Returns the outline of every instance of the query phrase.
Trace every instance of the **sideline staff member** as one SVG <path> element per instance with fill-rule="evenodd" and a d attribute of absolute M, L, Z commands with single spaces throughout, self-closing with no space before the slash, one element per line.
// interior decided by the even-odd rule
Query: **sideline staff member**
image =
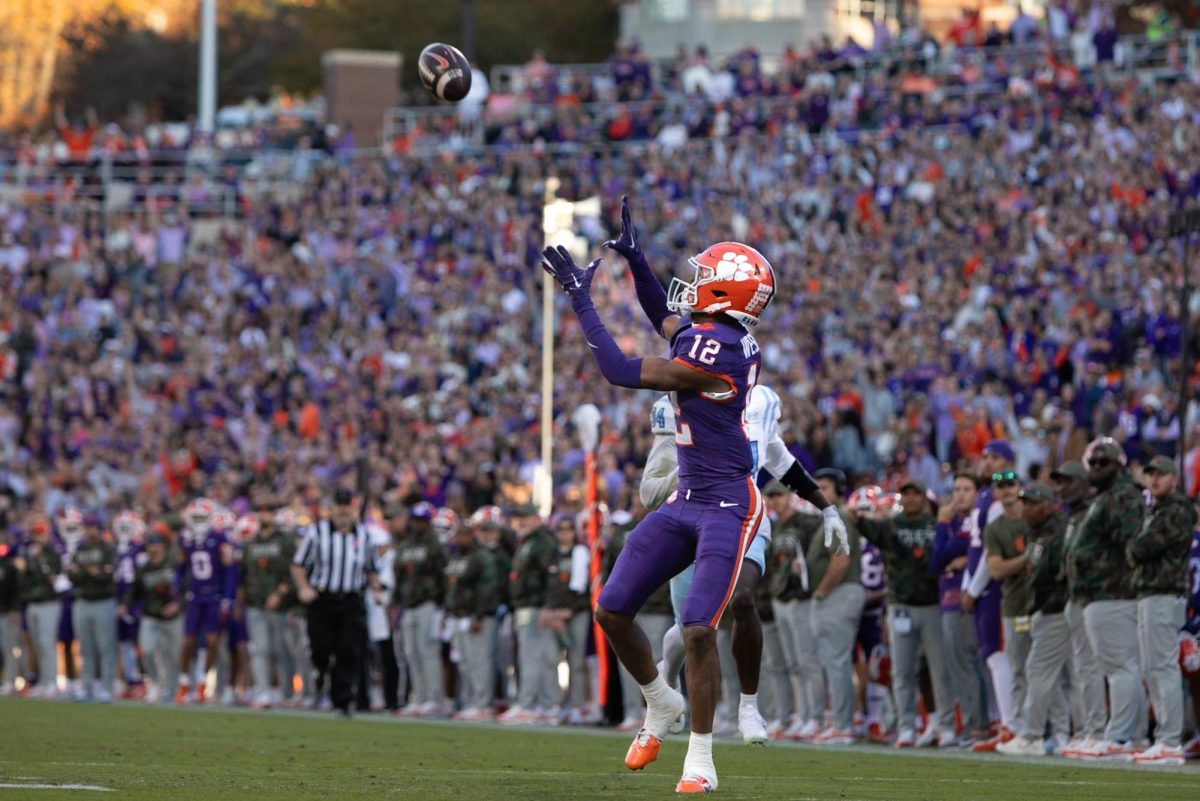
<path fill-rule="evenodd" d="M 348 489 L 340 488 L 334 491 L 331 514 L 319 518 L 305 531 L 291 568 L 300 601 L 308 607 L 307 621 L 313 662 L 320 676 L 331 675 L 331 700 L 339 715 L 349 717 L 366 633 L 366 623 L 363 590 L 368 583 L 380 604 L 385 602 L 379 585 L 370 534 L 365 525 L 358 521 L 353 495 Z"/>

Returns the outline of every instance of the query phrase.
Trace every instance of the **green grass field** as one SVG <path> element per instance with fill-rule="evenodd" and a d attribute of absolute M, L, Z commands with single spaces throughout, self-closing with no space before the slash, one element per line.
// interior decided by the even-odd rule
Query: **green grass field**
<path fill-rule="evenodd" d="M 682 737 L 669 740 L 658 762 L 639 774 L 630 773 L 621 764 L 629 736 L 598 730 L 526 730 L 446 722 L 410 722 L 368 715 L 348 721 L 310 713 L 88 705 L 12 699 L 0 701 L 0 799 L 149 799 L 169 801 L 399 799 L 558 801 L 565 799 L 663 799 L 672 797 L 687 742 Z M 1055 759 L 1018 761 L 963 753 L 899 752 L 877 747 L 826 749 L 788 745 L 753 748 L 724 743 L 715 749 L 722 798 L 802 801 L 806 799 L 873 800 L 1030 801 L 1034 799 L 1105 801 L 1195 799 L 1200 786 L 1200 767 L 1158 770 L 1079 765 Z M 97 789 L 70 789 L 61 785 L 80 785 Z"/>

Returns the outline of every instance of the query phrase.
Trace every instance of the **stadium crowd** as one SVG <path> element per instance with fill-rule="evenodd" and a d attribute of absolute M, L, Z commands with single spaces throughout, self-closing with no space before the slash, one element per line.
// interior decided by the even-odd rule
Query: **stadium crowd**
<path fill-rule="evenodd" d="M 520 147 L 312 160 L 287 192 L 251 193 L 232 170 L 241 216 L 202 228 L 183 191 L 146 191 L 125 211 L 29 193 L 0 205 L 0 620 L 4 690 L 105 700 L 149 681 L 149 699 L 204 700 L 205 677 L 192 675 L 198 647 L 232 701 L 324 703 L 308 658 L 304 614 L 286 569 L 295 540 L 338 487 L 357 494 L 391 587 L 390 603 L 370 609 L 367 643 L 376 671 L 359 701 L 408 713 L 525 722 L 598 722 L 581 530 L 583 454 L 568 420 L 580 403 L 597 403 L 605 419 L 600 468 L 608 555 L 644 511 L 636 491 L 650 441 L 650 393 L 617 393 L 599 382 L 569 316 L 539 317 L 541 212 L 547 178 L 559 178 L 569 199 L 600 195 L 609 220 L 623 193 L 633 197 L 649 262 L 667 279 L 704 243 L 732 238 L 752 242 L 776 265 L 782 292 L 759 331 L 766 381 L 781 394 L 784 439 L 841 500 L 862 554 L 842 580 L 865 584 L 863 622 L 849 652 L 818 657 L 814 627 L 823 559 L 808 515 L 771 486 L 777 542 L 759 610 L 768 624 L 762 708 L 776 736 L 842 744 L 867 735 L 905 745 L 956 745 L 1127 760 L 1156 737 L 1151 763 L 1173 761 L 1185 723 L 1163 712 L 1181 687 L 1179 641 L 1136 629 L 1141 605 L 1196 632 L 1200 610 L 1189 606 L 1200 412 L 1193 380 L 1181 405 L 1181 303 L 1182 252 L 1164 237 L 1167 212 L 1200 196 L 1200 94 L 1193 80 L 1146 84 L 1042 66 L 1020 74 L 998 57 L 979 64 L 1001 87 L 983 100 L 893 86 L 905 77 L 812 71 L 799 102 L 774 101 L 772 123 L 735 124 L 738 100 L 697 101 L 704 134 L 640 146 L 581 148 L 568 160 Z M 555 515 L 544 521 L 530 507 L 538 428 L 541 326 L 555 326 Z M 626 351 L 655 351 L 622 267 L 608 260 L 594 293 Z M 825 720 L 832 665 L 857 661 L 860 721 Z M 451 631 L 495 619 L 496 647 L 462 651 Z M 211 585 L 218 627 L 185 621 L 201 581 Z M 513 653 L 517 628 L 537 629 L 538 652 Z M 595 245 L 612 234 L 605 222 L 584 220 L 580 230 Z M 218 535 L 220 568 L 190 547 Z M 495 684 L 464 698 L 465 676 L 483 673 Z M 622 726 L 638 726 L 636 694 L 626 692 Z M 1182 474 L 1162 458 L 1186 451 Z M 472 580 L 447 580 L 451 560 Z M 670 621 L 662 598 L 648 613 Z"/>

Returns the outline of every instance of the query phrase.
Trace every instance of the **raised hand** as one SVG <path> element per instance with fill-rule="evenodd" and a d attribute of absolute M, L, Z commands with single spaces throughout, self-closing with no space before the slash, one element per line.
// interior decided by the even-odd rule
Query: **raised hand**
<path fill-rule="evenodd" d="M 591 283 L 596 270 L 603 259 L 596 258 L 585 268 L 578 267 L 565 247 L 560 246 L 556 248 L 548 247 L 543 251 L 542 267 L 572 297 L 589 295 Z"/>
<path fill-rule="evenodd" d="M 628 196 L 622 196 L 621 219 L 622 223 L 620 234 L 617 239 L 604 242 L 603 247 L 613 250 L 630 261 L 642 256 L 638 239 L 638 232 L 636 227 L 632 224 Z"/>
<path fill-rule="evenodd" d="M 824 544 L 827 549 L 832 547 L 836 538 L 837 544 L 835 553 L 839 555 L 848 555 L 850 551 L 848 532 L 835 506 L 830 506 L 823 509 Z"/>

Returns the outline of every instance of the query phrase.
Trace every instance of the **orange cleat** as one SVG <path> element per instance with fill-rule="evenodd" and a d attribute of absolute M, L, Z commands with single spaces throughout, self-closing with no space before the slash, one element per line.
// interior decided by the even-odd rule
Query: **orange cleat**
<path fill-rule="evenodd" d="M 690 775 L 686 775 L 677 783 L 676 790 L 676 794 L 703 794 L 715 792 L 715 787 L 705 778 L 701 776 Z"/>
<path fill-rule="evenodd" d="M 196 688 L 196 703 L 202 705 L 206 703 L 206 685 L 203 683 L 199 683 Z"/>
<path fill-rule="evenodd" d="M 644 728 L 638 732 L 626 755 L 625 764 L 631 770 L 641 770 L 657 759 L 661 745 L 661 739 L 651 734 Z"/>
<path fill-rule="evenodd" d="M 189 692 L 189 687 L 185 685 L 180 685 L 177 690 L 175 697 L 175 704 L 181 706 L 187 704 Z"/>
<path fill-rule="evenodd" d="M 988 740 L 976 743 L 972 745 L 970 751 L 978 753 L 988 753 L 995 752 L 998 745 L 1009 742 L 1014 739 L 1015 735 L 1010 729 L 1002 726 L 999 733 L 994 737 Z"/>

